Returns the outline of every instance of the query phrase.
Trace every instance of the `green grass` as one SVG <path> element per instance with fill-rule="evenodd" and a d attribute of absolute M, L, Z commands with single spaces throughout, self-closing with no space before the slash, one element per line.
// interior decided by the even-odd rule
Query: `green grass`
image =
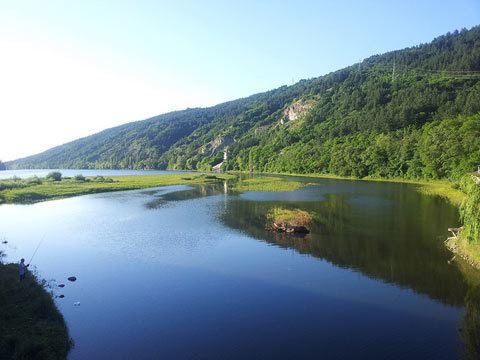
<path fill-rule="evenodd" d="M 416 190 L 426 195 L 431 195 L 443 197 L 457 207 L 461 204 L 466 195 L 461 190 L 457 189 L 456 183 L 446 180 L 425 180 L 415 179 L 393 178 L 368 177 L 360 178 L 349 176 L 342 176 L 331 174 L 295 174 L 279 173 L 276 175 L 286 175 L 300 177 L 306 177 L 330 179 L 349 180 L 362 181 L 381 182 L 402 183 L 416 185 Z"/>
<path fill-rule="evenodd" d="M 70 349 L 71 345 L 66 325 L 62 315 L 58 310 L 51 296 L 32 274 L 28 273 L 25 281 L 19 282 L 18 268 L 16 264 L 0 265 L 0 359 L 29 359 L 48 360 L 65 359 Z"/>
<path fill-rule="evenodd" d="M 313 220 L 313 216 L 306 211 L 298 209 L 289 209 L 278 207 L 274 207 L 269 211 L 267 215 L 267 219 L 272 222 L 278 224 L 284 224 L 288 226 L 306 226 L 310 224 Z"/>
<path fill-rule="evenodd" d="M 446 242 L 447 247 L 453 252 L 457 254 L 463 258 L 468 264 L 475 268 L 480 270 L 480 242 L 470 242 L 460 235 L 458 238 L 449 238 Z"/>
<path fill-rule="evenodd" d="M 264 176 L 260 177 L 257 177 L 239 180 L 233 187 L 233 190 L 242 192 L 245 191 L 281 192 L 286 191 L 293 191 L 301 188 L 309 184 L 306 183 L 294 181 L 292 181 L 284 178 L 268 176 Z"/>
<path fill-rule="evenodd" d="M 107 178 L 95 177 L 87 177 L 85 181 L 79 181 L 72 178 L 65 178 L 60 181 L 55 181 L 47 180 L 43 178 L 37 179 L 33 182 L 29 179 L 24 180 L 18 179 L 13 180 L 11 179 L 0 181 L 0 203 L 30 203 L 87 194 L 115 191 L 139 189 L 162 186 L 182 184 L 209 183 L 234 178 L 233 175 L 215 174 L 217 175 L 195 174 L 162 174 L 160 175 L 122 176 L 116 176 Z"/>

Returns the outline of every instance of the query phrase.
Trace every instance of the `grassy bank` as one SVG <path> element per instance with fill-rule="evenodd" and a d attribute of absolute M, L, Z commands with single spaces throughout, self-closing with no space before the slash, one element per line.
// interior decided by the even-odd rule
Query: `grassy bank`
<path fill-rule="evenodd" d="M 23 282 L 19 281 L 17 264 L 0 264 L 0 359 L 29 359 L 48 360 L 65 359 L 71 346 L 67 328 L 63 317 L 57 308 L 51 296 L 37 280 L 29 273 Z"/>
<path fill-rule="evenodd" d="M 29 203 L 88 194 L 114 191 L 129 190 L 171 185 L 208 183 L 233 178 L 233 175 L 180 174 L 162 174 L 160 175 L 120 176 L 115 176 L 106 178 L 102 177 L 91 177 L 63 178 L 58 181 L 44 178 L 14 179 L 0 180 L 0 203 Z"/>
<path fill-rule="evenodd" d="M 469 242 L 465 237 L 461 235 L 457 238 L 451 237 L 447 239 L 446 244 L 451 251 L 459 256 L 464 260 L 471 266 L 475 268 L 480 270 L 480 242 Z"/>
<path fill-rule="evenodd" d="M 460 256 L 475 268 L 480 269 L 480 185 L 475 182 L 472 176 L 465 176 L 460 182 L 460 186 L 466 195 L 460 206 L 460 214 L 464 225 L 463 230 L 458 237 L 449 238 L 446 244 L 451 250 Z"/>
<path fill-rule="evenodd" d="M 243 179 L 235 183 L 232 189 L 236 191 L 264 191 L 268 192 L 283 191 L 293 191 L 302 188 L 308 184 L 302 182 L 292 181 L 282 178 L 278 177 L 266 176 L 258 177 Z"/>
<path fill-rule="evenodd" d="M 199 184 L 231 179 L 235 179 L 237 172 L 227 174 L 171 174 L 131 176 L 95 177 L 63 178 L 59 181 L 48 180 L 44 178 L 16 179 L 0 180 L 0 203 L 29 203 L 88 194 L 114 191 L 131 190 L 161 186 L 187 184 Z M 326 174 L 266 174 L 266 176 L 243 179 L 233 184 L 232 189 L 236 191 L 294 191 L 309 184 L 302 182 L 267 175 L 285 175 L 301 177 L 323 178 L 364 181 L 403 183 L 414 184 L 420 192 L 430 195 L 436 195 L 446 198 L 458 207 L 466 195 L 456 188 L 456 184 L 448 181 L 433 180 L 429 181 L 423 180 L 409 180 L 397 178 L 391 179 L 375 178 L 371 177 L 367 178 L 344 177 Z"/>
<path fill-rule="evenodd" d="M 433 195 L 443 197 L 454 205 L 458 207 L 465 198 L 465 194 L 459 187 L 457 183 L 446 180 L 427 180 L 415 179 L 393 178 L 367 177 L 361 178 L 341 176 L 329 174 L 298 174 L 276 173 L 276 175 L 284 175 L 300 177 L 346 180 L 363 181 L 380 182 L 401 183 L 414 185 L 417 191 L 427 195 Z"/>

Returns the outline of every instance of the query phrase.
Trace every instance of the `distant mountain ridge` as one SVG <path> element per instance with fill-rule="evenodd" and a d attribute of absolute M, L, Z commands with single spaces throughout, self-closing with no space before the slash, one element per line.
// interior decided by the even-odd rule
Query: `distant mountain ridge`
<path fill-rule="evenodd" d="M 197 108 L 173 112 L 111 128 L 31 156 L 5 163 L 9 169 L 30 168 L 88 168 L 189 169 L 208 170 L 212 169 L 310 173 L 317 172 L 359 176 L 453 177 L 480 161 L 480 150 L 472 139 L 479 135 L 480 89 L 480 26 L 468 30 L 456 31 L 436 38 L 430 43 L 370 57 L 359 63 L 323 76 L 207 108 Z M 457 144 L 453 143 L 452 134 L 456 134 Z"/>

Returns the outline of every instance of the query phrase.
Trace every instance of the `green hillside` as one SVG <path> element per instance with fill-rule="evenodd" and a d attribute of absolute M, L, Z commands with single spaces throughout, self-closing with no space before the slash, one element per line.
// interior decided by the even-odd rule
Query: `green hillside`
<path fill-rule="evenodd" d="M 456 31 L 437 38 L 430 43 L 371 57 L 359 63 L 326 75 L 209 108 L 200 108 L 174 112 L 112 128 L 32 156 L 7 163 L 7 168 L 88 168 L 189 169 L 210 170 L 216 165 L 225 170 L 308 173 L 329 173 L 341 175 L 419 178 L 454 178 L 474 169 L 480 160 L 480 25 L 469 30 Z"/>

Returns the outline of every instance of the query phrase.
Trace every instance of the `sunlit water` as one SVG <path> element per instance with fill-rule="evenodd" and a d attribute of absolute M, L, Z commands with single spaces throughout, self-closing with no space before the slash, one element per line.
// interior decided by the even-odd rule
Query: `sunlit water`
<path fill-rule="evenodd" d="M 158 189 L 98 194 L 28 205 L 0 205 L 0 234 L 10 242 L 3 247 L 11 261 L 30 257 L 39 242 L 44 239 L 33 261 L 41 277 L 66 284 L 65 288 L 54 287 L 54 293 L 66 296 L 56 301 L 68 324 L 75 346 L 70 355 L 71 359 L 371 359 L 449 359 L 462 357 L 466 347 L 463 332 L 465 299 L 469 289 L 457 267 L 447 263 L 451 256 L 445 249 L 446 227 L 458 225 L 458 216 L 455 209 L 438 198 L 422 196 L 407 185 L 308 179 L 317 183 L 293 193 L 224 193 L 224 185 L 203 187 L 171 186 Z M 317 219 L 310 235 L 305 238 L 277 236 L 266 231 L 264 217 L 269 208 L 279 205 L 304 209 L 315 213 Z M 78 276 L 75 284 L 65 280 L 70 275 Z"/>
<path fill-rule="evenodd" d="M 130 175 L 141 175 L 164 174 L 172 174 L 185 173 L 182 171 L 147 170 L 122 170 L 100 169 L 62 169 L 58 170 L 46 169 L 26 169 L 24 170 L 10 170 L 0 171 L 0 179 L 6 179 L 14 177 L 23 178 L 28 178 L 33 176 L 44 177 L 49 173 L 53 171 L 59 171 L 64 176 L 72 177 L 79 174 L 86 176 L 107 176 Z"/>

